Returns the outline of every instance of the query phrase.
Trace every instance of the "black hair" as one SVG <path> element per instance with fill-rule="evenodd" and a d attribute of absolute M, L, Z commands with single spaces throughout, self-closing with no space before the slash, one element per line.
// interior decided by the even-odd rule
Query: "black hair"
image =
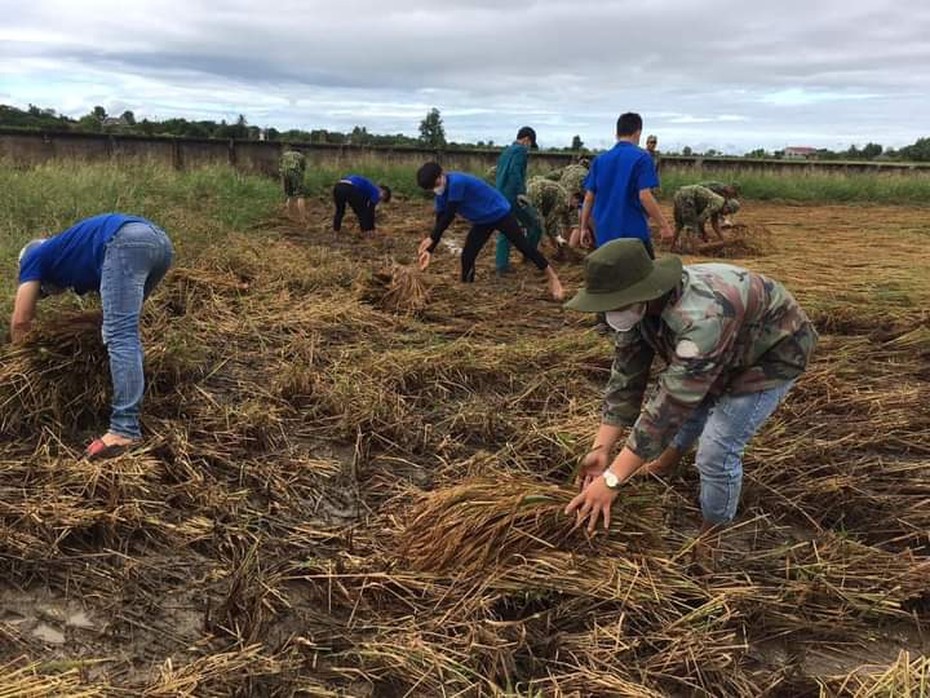
<path fill-rule="evenodd" d="M 386 203 L 390 201 L 392 197 L 392 192 L 389 186 L 383 183 L 378 185 L 381 191 L 381 201 Z"/>
<path fill-rule="evenodd" d="M 520 140 L 524 138 L 529 138 L 531 142 L 531 147 L 536 147 L 536 141 L 537 139 L 535 130 L 529 126 L 522 126 L 518 131 L 516 138 L 516 140 Z"/>
<path fill-rule="evenodd" d="M 436 181 L 442 173 L 442 168 L 440 164 L 434 161 L 429 161 L 419 168 L 416 175 L 416 180 L 419 187 L 425 190 L 433 189 L 436 185 Z"/>
<path fill-rule="evenodd" d="M 643 124 L 641 116 L 636 113 L 629 112 L 620 115 L 617 121 L 617 136 L 630 136 L 637 132 L 642 130 Z"/>

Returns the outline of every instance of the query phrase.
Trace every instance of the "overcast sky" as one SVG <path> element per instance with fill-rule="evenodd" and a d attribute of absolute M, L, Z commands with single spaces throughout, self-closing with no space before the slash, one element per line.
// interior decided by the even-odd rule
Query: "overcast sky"
<path fill-rule="evenodd" d="M 770 3 L 729 0 L 363 0 L 278 0 L 263 3 L 252 0 L 0 0 L 0 102 L 24 108 L 30 103 L 79 117 L 99 103 L 113 115 L 130 108 L 138 118 L 234 119 L 242 112 L 251 125 L 346 131 L 359 124 L 372 132 L 416 134 L 419 122 L 433 105 L 442 111 L 448 140 L 509 142 L 523 123 L 535 126 L 542 146 L 567 146 L 576 133 L 592 148 L 611 145 L 617 114 L 635 110 L 644 116 L 646 132 L 658 134 L 660 149 L 676 150 L 685 145 L 740 153 L 756 147 L 819 146 L 835 148 L 872 141 L 898 147 L 930 133 L 930 0 L 782 0 Z"/>

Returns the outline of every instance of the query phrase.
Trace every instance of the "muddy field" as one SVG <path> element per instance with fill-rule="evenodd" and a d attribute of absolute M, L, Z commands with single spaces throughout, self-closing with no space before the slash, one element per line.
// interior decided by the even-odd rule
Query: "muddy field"
<path fill-rule="evenodd" d="M 598 424 L 600 393 L 611 363 L 611 344 L 593 330 L 592 320 L 547 301 L 543 277 L 514 257 L 517 275 L 496 279 L 491 245 L 480 258 L 477 284 L 461 286 L 454 249 L 466 229 L 455 226 L 422 278 L 422 297 L 407 313 L 381 301 L 397 264 L 409 264 L 432 219 L 427 204 L 400 202 L 384 210 L 379 238 L 364 241 L 347 228 L 337 240 L 328 229 L 328 210 L 315 202 L 307 231 L 282 218 L 239 234 L 195 260 L 181 259 L 147 306 L 143 323 L 149 383 L 144 412 L 145 447 L 104 465 L 82 462 L 78 449 L 108 415 L 108 374 L 94 317 L 65 318 L 47 306 L 42 330 L 26 348 L 0 347 L 0 696 L 23 696 L 832 696 L 930 696 L 930 252 L 930 217 L 925 209 L 838 206 L 798 207 L 747 203 L 738 217 L 745 240 L 726 257 L 786 282 L 822 332 L 815 363 L 747 452 L 743 501 L 736 524 L 722 536 L 711 568 L 692 564 L 698 522 L 696 472 L 689 466 L 665 480 L 641 476 L 619 498 L 610 534 L 588 538 L 559 513 L 573 493 L 568 483 Z M 556 264 L 570 293 L 579 287 L 582 267 L 577 259 Z"/>

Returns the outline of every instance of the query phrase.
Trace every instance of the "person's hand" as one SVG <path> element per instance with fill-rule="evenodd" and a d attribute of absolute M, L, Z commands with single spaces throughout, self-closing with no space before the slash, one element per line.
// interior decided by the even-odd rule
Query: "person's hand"
<path fill-rule="evenodd" d="M 584 456 L 577 476 L 576 483 L 580 491 L 582 491 L 604 472 L 610 466 L 609 455 L 607 449 L 600 447 L 596 447 Z"/>
<path fill-rule="evenodd" d="M 517 202 L 521 207 L 525 207 L 530 204 L 530 200 L 528 198 L 526 194 L 521 194 L 516 197 Z"/>
<path fill-rule="evenodd" d="M 424 253 L 424 252 L 428 252 L 429 248 L 432 244 L 432 240 L 430 237 L 426 237 L 419 243 L 418 250 L 418 257 Z"/>
<path fill-rule="evenodd" d="M 581 233 L 581 245 L 585 247 L 589 247 L 593 246 L 593 236 L 590 228 L 585 227 Z"/>
<path fill-rule="evenodd" d="M 427 251 L 423 251 L 418 254 L 418 267 L 421 271 L 426 270 L 429 265 L 431 258 L 431 253 Z"/>
<path fill-rule="evenodd" d="M 587 528 L 589 533 L 594 533 L 597 525 L 598 519 L 602 517 L 605 531 L 609 529 L 611 508 L 619 491 L 608 488 L 604 478 L 599 476 L 567 505 L 565 512 L 568 516 L 576 512 L 576 527 L 583 525 L 585 519 L 589 520 Z"/>
<path fill-rule="evenodd" d="M 660 227 L 659 232 L 660 237 L 664 240 L 672 240 L 674 237 L 674 232 L 670 226 L 666 223 Z"/>

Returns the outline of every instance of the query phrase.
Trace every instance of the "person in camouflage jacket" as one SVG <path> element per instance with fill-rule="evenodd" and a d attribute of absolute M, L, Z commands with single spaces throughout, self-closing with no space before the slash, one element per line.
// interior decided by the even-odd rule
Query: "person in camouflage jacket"
<path fill-rule="evenodd" d="M 720 227 L 720 216 L 734 212 L 739 209 L 738 202 L 734 199 L 727 199 L 700 185 L 688 185 L 680 188 L 676 191 L 673 201 L 675 228 L 671 249 L 676 250 L 682 230 L 687 229 L 692 233 L 700 236 L 703 241 L 707 243 L 707 233 L 704 224 L 709 220 L 716 236 L 720 240 L 724 240 Z"/>
<path fill-rule="evenodd" d="M 615 354 L 602 408 L 601 425 L 591 451 L 585 456 L 580 480 L 583 490 L 566 509 L 594 527 L 602 514 L 608 527 L 610 508 L 623 482 L 646 465 L 647 472 L 659 472 L 673 465 L 698 441 L 695 463 L 701 475 L 700 500 L 705 530 L 734 519 L 742 482 L 742 453 L 749 440 L 766 421 L 807 366 L 818 339 L 810 319 L 783 285 L 761 274 L 729 264 L 683 265 L 675 255 L 652 261 L 638 242 L 620 239 L 606 244 L 587 257 L 585 265 L 586 286 L 565 307 L 586 312 L 603 312 L 614 332 Z M 647 401 L 642 404 L 655 357 L 665 362 Z M 629 431 L 624 447 L 612 462 L 608 456 L 627 426 Z"/>
<path fill-rule="evenodd" d="M 576 192 L 583 191 L 584 187 L 583 185 L 589 171 L 587 160 L 564 167 L 561 171 L 559 182 L 570 194 Z"/>
<path fill-rule="evenodd" d="M 541 216 L 543 232 L 550 238 L 557 251 L 566 241 L 562 235 L 563 226 L 571 227 L 572 219 L 572 212 L 570 206 L 571 197 L 569 191 L 559 183 L 547 179 L 543 177 L 533 177 L 528 181 L 526 197 L 528 204 Z"/>
<path fill-rule="evenodd" d="M 306 221 L 306 208 L 305 201 L 306 191 L 304 180 L 306 165 L 305 156 L 299 151 L 287 147 L 281 155 L 279 166 L 279 171 L 286 201 L 285 205 L 288 215 L 294 216 L 296 202 L 296 213 L 301 221 Z"/>

